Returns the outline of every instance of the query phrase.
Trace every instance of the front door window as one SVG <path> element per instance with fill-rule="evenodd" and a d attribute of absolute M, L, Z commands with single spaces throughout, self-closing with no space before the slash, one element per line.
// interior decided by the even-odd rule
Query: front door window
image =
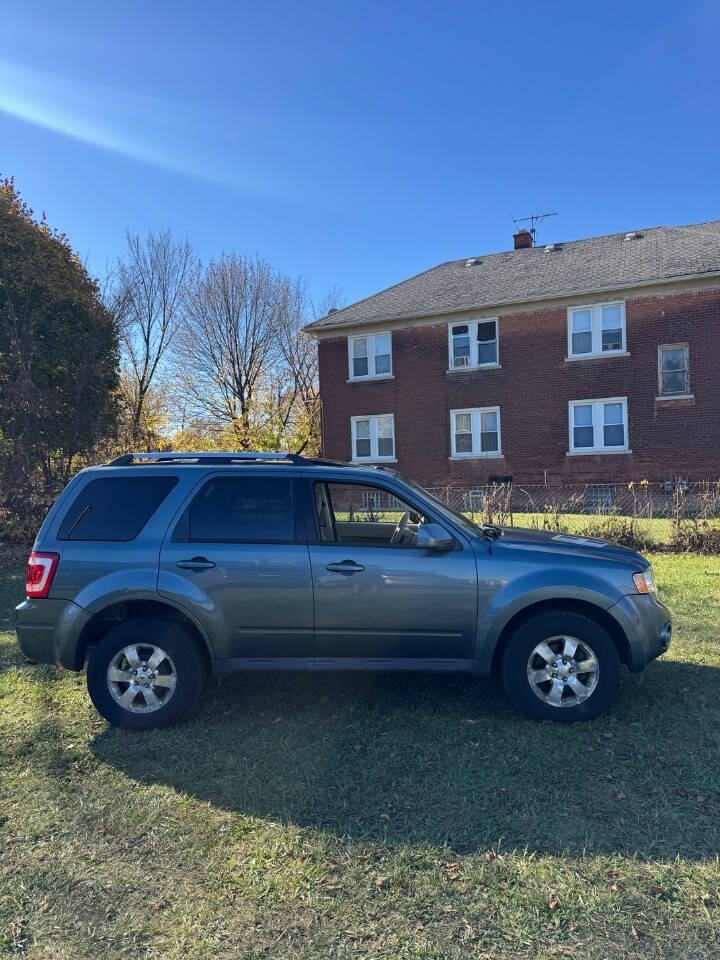
<path fill-rule="evenodd" d="M 385 488 L 367 484 L 315 483 L 315 502 L 321 538 L 324 542 L 329 542 L 378 546 L 411 547 L 417 545 L 417 528 L 423 519 L 412 507 Z"/>

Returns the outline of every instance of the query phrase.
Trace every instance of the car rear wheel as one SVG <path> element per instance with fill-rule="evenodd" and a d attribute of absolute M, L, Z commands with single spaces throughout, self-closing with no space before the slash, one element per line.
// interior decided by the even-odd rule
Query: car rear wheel
<path fill-rule="evenodd" d="M 607 710 L 616 698 L 619 682 L 620 659 L 612 639 L 602 627 L 590 618 L 572 611 L 550 611 L 531 618 L 520 625 L 509 640 L 503 659 L 503 679 L 510 698 L 519 709 L 534 719 L 571 723 L 595 718 Z"/>
<path fill-rule="evenodd" d="M 202 688 L 204 665 L 196 641 L 182 624 L 164 620 L 136 619 L 119 624 L 103 637 L 93 652 L 87 669 L 87 685 L 90 696 L 98 712 L 113 725 L 136 730 L 144 730 L 167 726 L 179 722 L 195 704 Z"/>

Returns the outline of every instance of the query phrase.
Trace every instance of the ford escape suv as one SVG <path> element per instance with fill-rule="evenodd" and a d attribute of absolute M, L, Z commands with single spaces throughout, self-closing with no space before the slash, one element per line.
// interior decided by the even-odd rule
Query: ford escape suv
<path fill-rule="evenodd" d="M 208 673 L 220 678 L 240 670 L 360 670 L 467 671 L 484 677 L 497 669 L 515 706 L 533 718 L 571 722 L 593 718 L 610 706 L 617 692 L 621 663 L 637 673 L 670 645 L 670 614 L 658 599 L 650 564 L 636 552 L 594 539 L 472 523 L 392 470 L 279 454 L 233 453 L 129 454 L 77 474 L 48 513 L 29 558 L 25 601 L 16 608 L 19 644 L 30 661 L 55 662 L 78 672 L 87 664 L 88 691 L 97 709 L 111 724 L 142 730 L 178 722 L 193 707 Z"/>

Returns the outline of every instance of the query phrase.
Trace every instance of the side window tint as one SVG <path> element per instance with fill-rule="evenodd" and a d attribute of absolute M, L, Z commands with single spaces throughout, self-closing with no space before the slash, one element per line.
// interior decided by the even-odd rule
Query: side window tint
<path fill-rule="evenodd" d="M 65 516 L 58 531 L 58 540 L 99 541 L 131 541 L 137 537 L 147 522 L 177 482 L 177 477 L 150 476 L 146 477 L 135 476 L 127 477 L 117 476 L 94 479 L 82 489 Z"/>
<path fill-rule="evenodd" d="M 295 540 L 295 526 L 291 478 L 250 476 L 229 476 L 212 478 L 197 495 L 177 525 L 173 539 L 195 542 L 241 542 L 245 541 L 284 542 Z"/>

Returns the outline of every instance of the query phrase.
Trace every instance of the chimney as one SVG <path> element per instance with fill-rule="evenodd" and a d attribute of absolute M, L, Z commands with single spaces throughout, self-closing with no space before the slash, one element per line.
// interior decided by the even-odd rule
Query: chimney
<path fill-rule="evenodd" d="M 513 236 L 515 250 L 527 248 L 531 247 L 533 242 L 532 234 L 529 229 L 521 228 Z"/>

